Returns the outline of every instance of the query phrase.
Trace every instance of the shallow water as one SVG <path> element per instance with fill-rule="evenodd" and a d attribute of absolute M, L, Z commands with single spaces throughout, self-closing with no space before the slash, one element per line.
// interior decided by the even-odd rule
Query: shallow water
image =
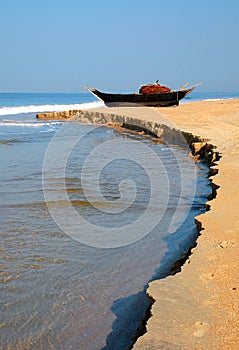
<path fill-rule="evenodd" d="M 200 163 L 196 165 L 188 155 L 188 150 L 176 146 L 153 143 L 143 137 L 117 133 L 111 129 L 76 123 L 42 122 L 37 124 L 33 115 L 3 117 L 0 121 L 1 192 L 1 258 L 0 265 L 1 301 L 1 347 L 11 349 L 126 349 L 131 343 L 131 339 L 148 304 L 144 289 L 151 279 L 167 275 L 170 265 L 197 235 L 193 217 L 205 209 L 204 202 L 211 189 L 206 176 L 208 169 Z M 147 216 L 149 221 L 156 217 L 160 218 L 151 230 L 146 217 L 132 238 L 133 224 L 142 216 L 149 204 L 152 216 Z M 84 163 L 94 150 L 106 143 L 113 158 L 109 160 L 104 152 L 95 156 L 83 171 Z M 68 146 L 69 150 L 63 176 L 60 155 Z M 125 227 L 132 229 L 113 244 L 117 232 Z M 100 197 L 94 180 L 99 167 L 101 171 L 99 177 Z M 152 151 L 160 160 L 160 164 L 149 161 Z M 68 204 L 81 221 L 73 221 Z M 110 237 L 98 237 L 98 231 L 91 228 L 98 228 Z M 151 203 L 153 182 L 156 190 L 155 202 Z M 130 159 L 131 152 L 137 154 L 137 162 Z M 143 169 L 147 156 L 149 169 Z M 146 230 L 144 235 L 136 236 L 141 229 Z M 194 170 L 197 177 L 191 177 Z M 140 148 L 139 144 L 143 144 L 146 148 Z M 78 141 L 72 146 L 74 138 Z"/>

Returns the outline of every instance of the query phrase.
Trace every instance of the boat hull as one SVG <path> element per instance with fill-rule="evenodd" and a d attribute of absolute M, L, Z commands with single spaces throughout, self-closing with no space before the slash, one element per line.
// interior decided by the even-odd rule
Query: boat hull
<path fill-rule="evenodd" d="M 165 93 L 155 94 L 150 94 L 146 95 L 137 93 L 131 94 L 117 94 L 105 93 L 93 88 L 87 88 L 91 93 L 104 102 L 106 106 L 110 107 L 129 106 L 142 106 L 161 107 L 165 107 L 170 106 L 179 105 L 179 101 L 182 99 L 193 90 L 193 88 L 185 90 L 182 90 Z"/>

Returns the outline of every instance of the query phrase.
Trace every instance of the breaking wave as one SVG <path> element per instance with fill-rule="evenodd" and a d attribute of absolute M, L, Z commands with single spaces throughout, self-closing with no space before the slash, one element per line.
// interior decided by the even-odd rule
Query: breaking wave
<path fill-rule="evenodd" d="M 13 127 L 11 126 L 24 127 L 37 128 L 41 127 L 50 126 L 59 125 L 63 123 L 61 122 L 54 121 L 48 122 L 25 122 L 15 121 L 7 120 L 4 120 L 0 121 L 0 126 L 6 126 Z"/>
<path fill-rule="evenodd" d="M 77 104 L 62 104 L 50 105 L 52 104 L 40 105 L 21 106 L 13 107 L 0 107 L 0 116 L 11 115 L 30 113 L 45 112 L 63 111 L 68 110 L 74 110 L 87 109 L 103 107 L 105 106 L 103 102 L 99 101 L 94 102 L 85 103 Z"/>

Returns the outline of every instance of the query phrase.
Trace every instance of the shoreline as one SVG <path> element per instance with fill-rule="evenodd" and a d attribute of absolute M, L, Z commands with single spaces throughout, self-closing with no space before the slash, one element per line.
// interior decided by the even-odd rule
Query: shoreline
<path fill-rule="evenodd" d="M 220 153 L 222 157 L 218 165 L 213 164 L 210 176 L 214 175 L 215 186 L 219 186 L 216 198 L 208 203 L 210 210 L 195 218 L 200 224 L 202 229 L 189 258 L 181 267 L 181 271 L 175 275 L 151 282 L 147 291 L 148 295 L 155 300 L 151 310 L 152 315 L 146 324 L 147 332 L 139 338 L 132 348 L 138 350 L 166 348 L 171 349 L 238 349 L 239 320 L 238 316 L 239 300 L 238 295 L 239 287 L 238 283 L 239 279 L 237 262 L 239 258 L 239 221 L 238 217 L 239 183 L 237 172 L 239 165 L 239 99 L 225 100 L 182 103 L 179 107 L 156 108 L 106 108 L 94 109 L 80 112 L 71 119 L 86 122 L 107 124 L 109 121 L 127 124 L 133 123 L 147 129 L 163 139 L 169 135 L 173 141 L 178 142 L 178 130 L 182 131 L 183 135 L 191 135 L 192 143 L 194 139 L 201 140 L 217 147 L 216 152 Z M 207 150 L 204 143 L 203 147 Z"/>
<path fill-rule="evenodd" d="M 181 106 L 178 111 L 168 110 L 164 113 L 175 122 L 181 130 L 208 138 L 212 144 L 216 146 L 222 157 L 218 165 L 212 169 L 219 170 L 213 180 L 219 187 L 216 199 L 209 203 L 211 210 L 195 218 L 201 223 L 203 230 L 197 240 L 197 246 L 192 250 L 192 254 L 180 273 L 172 277 L 170 276 L 163 280 L 152 282 L 148 290 L 149 295 L 153 296 L 156 300 L 152 308 L 153 317 L 148 321 L 148 332 L 139 339 L 133 349 L 145 349 L 148 343 L 151 349 L 158 349 L 164 345 L 171 349 L 237 349 L 239 340 L 238 297 L 238 267 L 237 269 L 239 239 L 238 238 L 239 228 L 238 212 L 237 208 L 239 199 L 237 170 L 239 166 L 239 130 L 238 126 L 239 114 L 239 100 L 213 101 L 194 103 Z"/>

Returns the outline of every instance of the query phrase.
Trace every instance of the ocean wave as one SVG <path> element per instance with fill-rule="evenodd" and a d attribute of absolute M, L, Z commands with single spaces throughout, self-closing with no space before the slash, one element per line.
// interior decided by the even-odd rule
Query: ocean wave
<path fill-rule="evenodd" d="M 0 107 L 0 116 L 11 115 L 30 113 L 49 112 L 61 111 L 70 110 L 76 110 L 87 109 L 103 107 L 105 106 L 103 102 L 99 101 L 94 102 L 85 103 L 77 104 L 60 104 L 52 105 L 48 104 L 44 105 L 32 105 L 28 106 L 6 107 Z"/>
<path fill-rule="evenodd" d="M 223 98 L 211 98 L 205 99 L 202 101 L 217 101 L 230 100 L 238 98 L 239 97 L 227 97 Z"/>
<path fill-rule="evenodd" d="M 62 124 L 62 122 L 53 121 L 51 122 L 27 122 L 7 120 L 3 119 L 5 120 L 0 121 L 0 126 L 6 126 L 13 127 L 11 126 L 25 127 L 40 128 L 38 127 L 52 126 Z"/>

